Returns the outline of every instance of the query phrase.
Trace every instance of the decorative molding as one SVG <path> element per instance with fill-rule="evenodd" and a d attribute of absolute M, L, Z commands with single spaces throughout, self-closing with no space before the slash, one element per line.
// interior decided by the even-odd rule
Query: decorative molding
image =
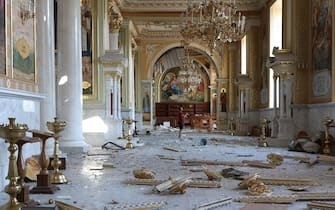
<path fill-rule="evenodd" d="M 40 94 L 33 93 L 24 91 L 19 91 L 6 88 L 4 88 L 0 87 L 0 98 L 4 97 L 5 98 L 10 98 L 25 99 L 37 101 L 40 101 L 44 99 L 46 97 Z"/>

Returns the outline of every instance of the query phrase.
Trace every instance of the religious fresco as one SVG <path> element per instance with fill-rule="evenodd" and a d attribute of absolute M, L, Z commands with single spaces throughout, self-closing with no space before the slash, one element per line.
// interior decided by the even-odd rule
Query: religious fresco
<path fill-rule="evenodd" d="M 144 96 L 143 94 L 142 104 L 143 112 L 146 113 L 150 113 L 150 99 L 151 101 L 150 96 L 150 84 L 146 84 L 148 83 L 144 84 L 143 85 L 143 89 L 144 93 L 143 91 Z"/>
<path fill-rule="evenodd" d="M 91 1 L 89 0 L 85 0 L 81 1 L 81 24 L 82 46 L 82 80 L 83 94 L 86 95 L 92 95 L 93 93 L 93 72 L 92 51 L 92 14 Z"/>
<path fill-rule="evenodd" d="M 196 70 L 192 71 L 188 71 L 178 68 L 174 68 L 165 71 L 163 75 L 160 83 L 161 97 L 161 101 L 164 102 L 172 101 L 179 102 L 204 102 L 205 81 L 202 75 Z"/>
<path fill-rule="evenodd" d="M 12 28 L 16 30 L 12 30 L 13 44 L 13 75 L 15 79 L 23 80 L 28 81 L 35 81 L 35 24 L 35 0 L 25 0 L 27 1 L 20 0 L 17 1 L 12 1 Z"/>
<path fill-rule="evenodd" d="M 313 80 L 312 82 L 313 88 L 312 87 L 313 96 L 319 97 L 322 96 L 330 96 L 331 90 L 331 79 L 332 57 L 332 32 L 333 0 L 313 0 L 312 3 L 312 58 Z"/>
<path fill-rule="evenodd" d="M 6 74 L 6 49 L 5 32 L 6 23 L 5 20 L 5 0 L 0 0 L 0 74 Z"/>

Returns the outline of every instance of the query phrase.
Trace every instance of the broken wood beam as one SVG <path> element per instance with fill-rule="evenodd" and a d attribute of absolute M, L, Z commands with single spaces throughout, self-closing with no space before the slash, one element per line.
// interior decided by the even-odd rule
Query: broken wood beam
<path fill-rule="evenodd" d="M 269 163 L 265 163 L 255 160 L 256 161 L 243 160 L 242 163 L 244 163 L 248 165 L 248 166 L 261 168 L 272 169 L 276 168 L 276 165 Z"/>
<path fill-rule="evenodd" d="M 155 191 L 160 192 L 162 192 L 166 190 L 169 190 L 169 192 L 174 193 L 178 192 L 183 193 L 184 193 L 186 188 L 187 188 L 187 184 L 188 184 L 191 178 L 192 177 L 179 176 L 175 178 L 170 177 L 168 180 L 167 180 L 160 184 L 155 186 Z"/>
<path fill-rule="evenodd" d="M 193 166 L 210 165 L 220 165 L 237 166 L 244 166 L 246 165 L 240 162 L 221 161 L 211 160 L 181 160 L 181 165 L 184 166 Z"/>
<path fill-rule="evenodd" d="M 257 178 L 257 181 L 262 182 L 265 184 L 272 185 L 282 185 L 293 186 L 297 185 L 314 186 L 319 184 L 313 180 L 309 179 L 281 179 L 263 178 Z"/>
<path fill-rule="evenodd" d="M 333 203 L 329 203 L 317 201 L 313 201 L 308 203 L 307 204 L 307 208 L 310 209 L 315 209 L 330 210 L 335 210 L 335 204 Z"/>
<path fill-rule="evenodd" d="M 202 204 L 199 206 L 192 209 L 194 210 L 207 210 L 212 209 L 226 205 L 230 203 L 231 203 L 232 199 L 231 197 L 225 197 L 225 198 L 217 200 L 203 204 Z"/>
<path fill-rule="evenodd" d="M 298 196 L 296 197 L 298 198 L 297 200 L 301 201 L 318 200 L 335 200 L 335 192 L 317 192 L 313 193 L 307 192 L 297 192 L 292 195 Z"/>
<path fill-rule="evenodd" d="M 186 150 L 172 147 L 163 147 L 163 149 L 176 152 L 186 152 Z"/>
<path fill-rule="evenodd" d="M 222 187 L 222 183 L 221 182 L 213 181 L 201 180 L 197 180 L 191 179 L 191 180 L 188 185 L 189 187 L 200 188 L 218 188 Z M 123 183 L 127 184 L 138 185 L 150 185 L 155 186 L 160 184 L 166 181 L 166 180 L 147 179 L 128 179 Z"/>
<path fill-rule="evenodd" d="M 246 196 L 248 197 L 243 197 L 235 199 L 235 201 L 249 203 L 292 203 L 296 201 L 298 197 L 296 196 Z"/>

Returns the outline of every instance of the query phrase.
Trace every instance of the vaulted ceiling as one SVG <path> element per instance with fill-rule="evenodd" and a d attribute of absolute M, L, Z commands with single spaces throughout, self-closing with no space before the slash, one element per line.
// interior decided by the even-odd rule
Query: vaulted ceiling
<path fill-rule="evenodd" d="M 157 39 L 176 39 L 180 38 L 180 33 L 181 15 L 186 9 L 188 3 L 199 3 L 206 0 L 115 0 L 124 18 L 131 20 L 137 32 L 136 38 L 141 40 L 150 39 L 150 40 Z M 264 7 L 268 0 L 222 0 L 227 2 L 231 1 L 235 1 L 239 11 L 249 14 L 257 14 Z"/>

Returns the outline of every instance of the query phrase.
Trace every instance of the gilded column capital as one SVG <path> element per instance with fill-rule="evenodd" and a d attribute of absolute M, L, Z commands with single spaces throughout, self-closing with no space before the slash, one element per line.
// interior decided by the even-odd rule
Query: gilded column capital
<path fill-rule="evenodd" d="M 109 19 L 109 30 L 113 33 L 118 33 L 121 27 L 123 20 L 123 18 L 118 9 L 117 6 L 116 2 L 112 0 L 109 0 L 108 3 L 107 8 L 108 6 L 107 11 Z"/>

